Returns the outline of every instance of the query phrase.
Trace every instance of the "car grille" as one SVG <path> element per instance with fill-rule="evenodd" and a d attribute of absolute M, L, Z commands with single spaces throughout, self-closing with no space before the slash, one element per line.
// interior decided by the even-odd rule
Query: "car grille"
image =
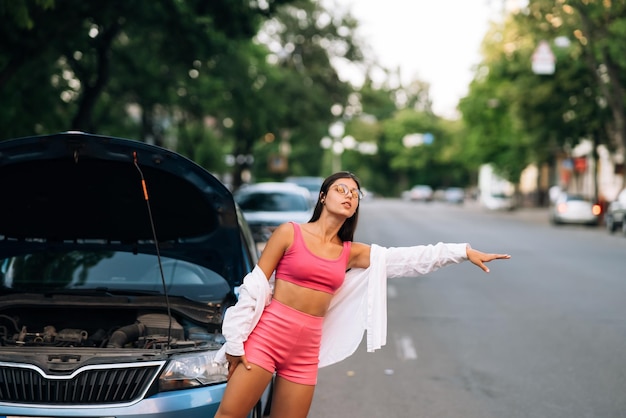
<path fill-rule="evenodd" d="M 151 362 L 147 364 L 123 364 L 88 366 L 80 369 L 68 376 L 43 376 L 38 369 L 28 368 L 12 364 L 0 364 L 0 402 L 25 404 L 74 405 L 116 404 L 128 403 L 143 396 L 153 382 L 163 363 L 159 362 Z"/>

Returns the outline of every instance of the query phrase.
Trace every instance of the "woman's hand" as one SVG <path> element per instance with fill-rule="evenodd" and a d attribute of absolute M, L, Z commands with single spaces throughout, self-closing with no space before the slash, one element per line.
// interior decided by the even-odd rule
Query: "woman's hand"
<path fill-rule="evenodd" d="M 245 355 L 239 356 L 233 356 L 229 354 L 226 353 L 226 358 L 228 362 L 228 379 L 231 379 L 230 378 L 237 367 L 240 363 L 243 364 L 246 369 L 250 371 L 251 367 L 247 361 Z"/>
<path fill-rule="evenodd" d="M 468 244 L 467 249 L 467 254 L 468 260 L 489 274 L 489 268 L 484 264 L 493 260 L 500 259 L 510 259 L 511 255 L 505 254 L 484 253 L 482 252 L 471 248 Z"/>

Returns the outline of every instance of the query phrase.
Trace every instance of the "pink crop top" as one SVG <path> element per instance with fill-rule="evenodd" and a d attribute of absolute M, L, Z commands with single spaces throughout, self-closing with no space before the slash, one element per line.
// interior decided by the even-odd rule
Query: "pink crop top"
<path fill-rule="evenodd" d="M 276 269 L 276 278 L 281 279 L 308 288 L 333 294 L 343 283 L 350 254 L 351 242 L 346 240 L 343 244 L 343 249 L 340 255 L 337 259 L 326 259 L 315 255 L 307 248 L 303 239 L 300 227 L 297 223 L 291 222 L 294 228 L 294 239 L 292 244 L 287 250 L 279 262 Z"/>

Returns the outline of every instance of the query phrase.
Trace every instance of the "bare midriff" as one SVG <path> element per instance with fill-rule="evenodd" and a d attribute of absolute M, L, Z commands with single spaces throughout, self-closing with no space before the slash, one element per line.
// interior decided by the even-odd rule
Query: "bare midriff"
<path fill-rule="evenodd" d="M 310 315 L 322 317 L 325 316 L 333 296 L 332 294 L 325 292 L 308 288 L 276 278 L 274 286 L 274 291 L 273 298 L 279 302 L 292 308 Z"/>

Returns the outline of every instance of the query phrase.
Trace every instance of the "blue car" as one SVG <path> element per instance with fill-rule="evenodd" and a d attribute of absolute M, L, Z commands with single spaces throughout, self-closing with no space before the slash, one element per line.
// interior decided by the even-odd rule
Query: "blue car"
<path fill-rule="evenodd" d="M 206 170 L 185 157 L 168 150 L 137 141 L 73 132 L 0 141 L 0 380 L 0 417 L 29 417 L 206 418 L 214 416 L 226 387 L 227 369 L 214 361 L 214 355 L 225 342 L 220 329 L 225 308 L 235 303 L 238 287 L 257 261 L 257 250 L 247 225 L 228 189 Z M 269 411 L 270 385 L 249 416 L 260 417 Z"/>

